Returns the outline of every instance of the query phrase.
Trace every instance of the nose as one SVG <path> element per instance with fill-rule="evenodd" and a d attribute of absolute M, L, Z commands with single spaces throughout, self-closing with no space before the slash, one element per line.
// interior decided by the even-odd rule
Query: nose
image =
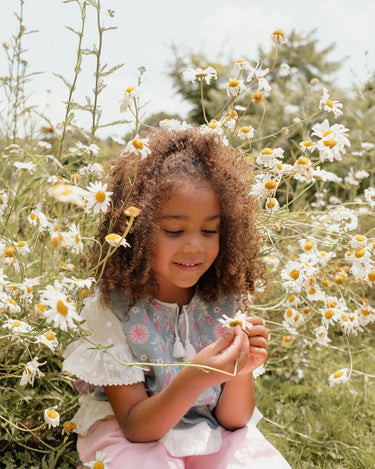
<path fill-rule="evenodd" d="M 199 235 L 190 235 L 185 241 L 183 248 L 184 253 L 185 252 L 191 252 L 193 253 L 202 252 L 204 248 L 203 245 L 202 241 Z"/>

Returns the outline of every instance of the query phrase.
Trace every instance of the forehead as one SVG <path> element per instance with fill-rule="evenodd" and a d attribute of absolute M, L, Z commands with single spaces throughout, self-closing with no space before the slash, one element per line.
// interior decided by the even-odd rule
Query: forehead
<path fill-rule="evenodd" d="M 167 200 L 164 201 L 160 209 L 160 217 L 163 218 L 198 215 L 206 217 L 215 217 L 220 216 L 220 207 L 218 198 L 212 186 L 208 181 L 203 180 L 201 181 L 183 181 L 177 184 L 173 187 Z"/>

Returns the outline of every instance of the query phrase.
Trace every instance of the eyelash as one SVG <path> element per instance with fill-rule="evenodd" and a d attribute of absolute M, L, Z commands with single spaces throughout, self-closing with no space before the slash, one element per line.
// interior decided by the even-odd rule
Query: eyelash
<path fill-rule="evenodd" d="M 167 235 L 173 236 L 177 236 L 183 233 L 183 230 L 173 231 L 168 230 L 164 230 Z M 218 230 L 202 230 L 202 233 L 206 235 L 217 234 L 218 234 Z"/>

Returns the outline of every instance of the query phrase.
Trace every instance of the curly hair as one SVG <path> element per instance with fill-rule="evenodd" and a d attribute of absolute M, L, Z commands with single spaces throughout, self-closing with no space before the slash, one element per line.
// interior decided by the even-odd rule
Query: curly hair
<path fill-rule="evenodd" d="M 134 154 L 124 157 L 118 157 L 111 166 L 109 177 L 109 189 L 112 193 L 113 207 L 107 211 L 100 225 L 98 239 L 103 249 L 93 260 L 94 266 L 106 257 L 109 246 L 104 237 L 111 232 L 121 234 L 126 230 L 129 219 L 125 212 L 127 207 L 134 206 L 141 210 L 140 215 L 135 219 L 127 238 L 131 248 L 121 246 L 106 260 L 101 283 L 101 290 L 105 301 L 109 302 L 109 293 L 116 288 L 134 301 L 149 297 L 157 297 L 158 287 L 152 268 L 152 262 L 158 214 L 160 208 L 178 182 L 189 180 L 206 180 L 210 183 L 218 198 L 221 218 L 220 229 L 220 246 L 219 253 L 213 264 L 198 281 L 195 289 L 201 298 L 208 302 L 216 301 L 219 296 L 245 294 L 254 290 L 254 282 L 263 275 L 263 264 L 258 255 L 261 244 L 261 237 L 256 228 L 255 220 L 258 207 L 256 202 L 250 194 L 252 183 L 252 176 L 248 162 L 235 150 L 222 144 L 214 134 L 204 131 L 198 127 L 190 127 L 184 130 L 154 129 L 147 136 L 150 153 L 145 159 L 141 159 Z"/>

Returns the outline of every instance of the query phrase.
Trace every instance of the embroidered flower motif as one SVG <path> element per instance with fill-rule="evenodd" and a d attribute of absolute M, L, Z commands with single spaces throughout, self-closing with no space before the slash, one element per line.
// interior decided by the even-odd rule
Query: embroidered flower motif
<path fill-rule="evenodd" d="M 215 325 L 213 329 L 213 334 L 216 340 L 220 338 L 227 332 L 227 328 L 221 324 L 219 323 Z"/>
<path fill-rule="evenodd" d="M 148 329 L 145 325 L 141 323 L 137 323 L 132 326 L 129 331 L 129 338 L 132 343 L 137 345 L 141 345 L 145 343 L 149 340 L 150 336 L 150 333 Z"/>

